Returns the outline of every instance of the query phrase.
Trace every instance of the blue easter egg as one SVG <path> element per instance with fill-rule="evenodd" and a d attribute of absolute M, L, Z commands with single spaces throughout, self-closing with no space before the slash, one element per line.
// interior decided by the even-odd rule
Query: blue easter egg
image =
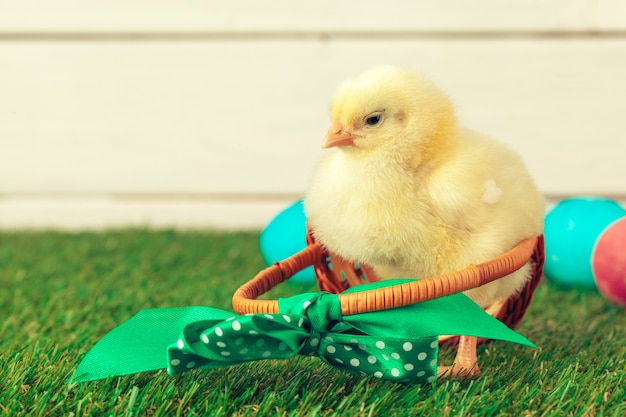
<path fill-rule="evenodd" d="M 259 241 L 259 245 L 262 258 L 267 265 L 271 265 L 275 262 L 283 260 L 306 248 L 306 219 L 302 200 L 299 200 L 282 211 L 262 230 Z M 293 276 L 290 280 L 302 283 L 311 283 L 315 282 L 315 274 L 312 267 L 307 267 Z"/>
<path fill-rule="evenodd" d="M 626 210 L 616 202 L 610 199 L 595 197 L 579 197 L 563 200 L 546 214 L 544 227 L 546 259 L 544 269 L 545 276 L 551 281 L 568 286 L 578 286 L 595 287 L 591 262 L 593 248 L 602 231 L 610 224 L 616 220 L 626 215 Z"/>

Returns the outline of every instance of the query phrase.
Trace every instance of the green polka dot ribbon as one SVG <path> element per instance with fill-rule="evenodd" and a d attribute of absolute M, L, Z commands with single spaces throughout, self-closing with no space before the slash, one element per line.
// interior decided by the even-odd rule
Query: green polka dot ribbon
<path fill-rule="evenodd" d="M 279 313 L 236 315 L 230 312 L 208 307 L 192 307 L 143 310 L 104 336 L 87 354 L 76 370 L 72 381 L 80 382 L 167 368 L 168 374 L 175 375 L 193 369 L 210 369 L 267 359 L 289 359 L 297 354 L 313 356 L 340 370 L 400 382 L 414 382 L 431 383 L 436 380 L 439 335 L 463 335 L 502 340 L 535 347 L 531 342 L 490 316 L 463 294 L 457 294 L 396 309 L 346 316 L 342 316 L 338 295 L 326 293 L 309 293 L 279 300 Z M 406 282 L 408 280 L 395 280 L 363 285 L 347 291 L 359 291 Z"/>

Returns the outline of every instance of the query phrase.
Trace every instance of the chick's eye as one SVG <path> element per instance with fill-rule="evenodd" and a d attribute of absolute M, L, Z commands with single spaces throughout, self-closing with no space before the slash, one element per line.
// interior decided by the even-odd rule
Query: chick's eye
<path fill-rule="evenodd" d="M 365 123 L 369 126 L 375 126 L 379 124 L 382 118 L 382 115 L 378 114 L 373 115 L 369 116 L 365 119 Z"/>

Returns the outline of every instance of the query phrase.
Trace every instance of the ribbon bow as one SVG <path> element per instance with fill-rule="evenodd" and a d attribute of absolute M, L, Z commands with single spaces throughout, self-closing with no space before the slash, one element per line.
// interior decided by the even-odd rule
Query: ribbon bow
<path fill-rule="evenodd" d="M 76 370 L 73 381 L 79 382 L 166 368 L 169 374 L 174 375 L 193 369 L 210 369 L 266 359 L 288 359 L 298 354 L 315 356 L 331 366 L 347 372 L 360 373 L 397 382 L 420 382 L 431 383 L 436 380 L 439 335 L 446 334 L 474 336 L 508 341 L 534 347 L 532 343 L 486 313 L 462 293 L 395 309 L 347 316 L 342 316 L 338 295 L 326 293 L 308 293 L 279 300 L 279 313 L 236 315 L 226 311 L 208 307 L 192 307 L 143 310 L 104 336 L 87 354 Z M 352 292 L 401 283 L 409 280 L 394 280 L 381 283 L 367 284 L 348 290 Z"/>

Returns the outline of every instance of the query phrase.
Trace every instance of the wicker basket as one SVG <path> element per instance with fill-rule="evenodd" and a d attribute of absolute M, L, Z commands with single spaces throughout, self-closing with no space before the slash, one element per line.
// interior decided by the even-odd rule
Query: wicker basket
<path fill-rule="evenodd" d="M 523 317 L 542 276 L 544 257 L 543 235 L 523 240 L 510 250 L 495 259 L 451 273 L 378 289 L 338 295 L 343 315 L 348 315 L 394 308 L 429 300 L 464 291 L 480 286 L 505 276 L 519 269 L 530 260 L 532 264 L 532 276 L 520 293 L 500 304 L 486 310 L 511 328 L 516 327 Z M 364 265 L 349 263 L 328 252 L 308 232 L 306 248 L 294 255 L 263 270 L 236 291 L 233 297 L 233 307 L 238 314 L 255 313 L 278 313 L 278 300 L 257 300 L 258 297 L 292 276 L 297 272 L 312 265 L 314 268 L 320 290 L 338 294 L 352 286 L 378 280 L 371 269 Z"/>

